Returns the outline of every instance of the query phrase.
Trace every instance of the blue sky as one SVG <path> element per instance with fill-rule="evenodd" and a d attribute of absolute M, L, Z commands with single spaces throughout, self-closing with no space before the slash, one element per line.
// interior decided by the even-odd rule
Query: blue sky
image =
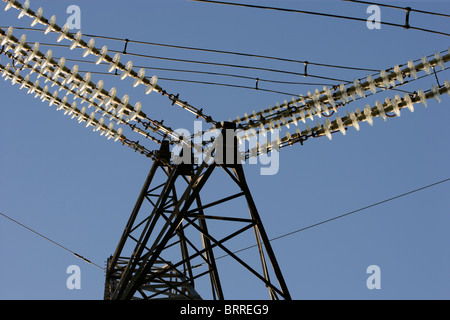
<path fill-rule="evenodd" d="M 0 81 L 0 211 L 101 266 L 114 251 L 151 165 L 150 160 L 117 143 L 107 140 L 7 82 Z M 218 50 L 242 52 L 322 63 L 381 70 L 449 48 L 448 36 L 384 26 L 379 30 L 369 30 L 363 22 L 283 12 L 217 5 L 180 0 L 152 1 L 81 1 L 32 1 L 31 8 L 35 11 L 42 6 L 46 17 L 56 14 L 60 27 L 68 19 L 67 6 L 74 4 L 81 8 L 81 29 L 82 33 Z M 335 134 L 332 141 L 325 138 L 308 140 L 303 146 L 295 145 L 281 150 L 279 170 L 276 175 L 262 176 L 259 165 L 244 165 L 248 182 L 269 237 L 273 238 L 449 177 L 448 121 L 450 97 L 444 95 L 440 104 L 430 100 L 427 109 L 417 105 L 414 113 L 404 110 L 399 118 L 375 119 L 373 127 L 363 122 L 360 132 L 350 128 L 346 136 Z M 446 183 L 277 240 L 272 244 L 293 299 L 450 299 L 450 259 L 448 227 L 450 222 L 449 184 Z M 0 216 L 0 299 L 103 299 L 104 272 Z M 215 82 L 252 87 L 256 83 L 247 79 L 159 70 L 155 68 L 172 68 L 235 74 L 255 78 L 316 83 L 318 86 L 267 83 L 261 82 L 260 87 L 299 95 L 336 82 L 287 74 L 133 57 L 128 55 L 121 58 L 154 68 L 151 72 L 159 77 L 159 85 L 219 120 L 226 120 L 292 99 L 290 95 L 239 88 L 163 80 L 174 79 Z M 133 88 L 131 79 L 120 81 L 109 75 L 94 75 L 95 82 L 101 79 L 143 104 L 143 110 L 151 117 L 172 127 L 193 130 L 194 117 L 157 94 L 144 95 L 141 88 Z M 129 44 L 127 51 L 150 55 L 303 72 L 303 64 L 230 55 L 133 44 Z M 225 297 L 229 299 L 268 299 L 267 291 L 245 271 L 223 257 L 218 266 L 225 284 Z M 337 1 L 248 1 L 246 3 L 338 14 L 366 18 L 367 5 Z M 410 25 L 449 32 L 450 19 L 412 12 Z M 308 70 L 311 74 L 348 80 L 366 77 L 370 72 L 310 66 Z M 450 14 L 450 4 L 445 1 L 383 1 L 401 6 Z M 17 19 L 17 10 L 1 10 L 0 26 L 30 26 L 30 18 Z M 66 287 L 67 267 L 74 264 L 81 267 L 81 290 L 70 290 Z M 368 290 L 366 268 L 377 264 L 381 271 L 381 290 Z M 428 90 L 437 80 L 432 75 L 402 87 L 406 91 Z M 390 91 L 352 103 L 351 110 L 394 96 L 397 92 Z M 382 21 L 404 22 L 404 11 L 381 8 Z M 56 36 L 27 31 L 28 41 L 55 42 Z M 231 247 L 237 250 L 255 243 L 250 232 Z M 122 51 L 123 43 L 98 39 L 95 44 Z M 224 184 L 216 178 L 205 192 L 212 197 Z M 55 54 L 82 59 L 80 50 L 69 51 L 59 48 Z M 258 260 L 255 248 L 239 254 L 255 264 Z M 196 289 L 207 299 L 210 290 L 200 283 Z M 449 78 L 448 70 L 438 74 L 440 83 Z M 246 207 L 236 206 L 231 209 L 247 215 Z M 147 143 L 149 150 L 157 149 L 158 145 Z M 16 29 L 14 35 L 19 38 L 24 31 Z"/>

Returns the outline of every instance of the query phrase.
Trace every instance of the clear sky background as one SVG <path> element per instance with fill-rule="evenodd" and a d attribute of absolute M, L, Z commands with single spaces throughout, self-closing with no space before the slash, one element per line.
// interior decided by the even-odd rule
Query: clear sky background
<path fill-rule="evenodd" d="M 149 159 L 103 137 L 7 82 L 0 81 L 0 212 L 18 221 L 103 267 L 106 260 L 114 251 L 152 163 Z M 31 0 L 31 8 L 35 11 L 42 5 L 45 17 L 57 16 L 57 23 L 62 27 L 68 17 L 67 6 L 74 4 L 81 7 L 82 33 L 186 46 L 250 53 L 336 65 L 350 66 L 380 70 L 449 48 L 449 37 L 425 32 L 385 26 L 378 30 L 369 30 L 363 22 L 284 12 L 208 4 L 184 0 L 148 1 Z M 247 179 L 270 239 L 450 177 L 448 141 L 449 137 L 450 97 L 444 95 L 440 104 L 429 99 L 428 109 L 417 105 L 414 114 L 404 109 L 400 118 L 376 119 L 373 127 L 363 123 L 359 132 L 350 127 L 346 136 L 335 134 L 332 141 L 325 138 L 308 140 L 303 146 L 296 145 L 281 150 L 279 172 L 274 176 L 261 176 L 259 165 L 244 165 Z M 410 195 L 277 240 L 272 244 L 293 299 L 450 299 L 450 221 L 449 182 Z M 290 98 L 338 82 L 281 73 L 123 56 L 122 61 L 155 68 L 146 72 L 158 76 L 162 87 L 219 120 L 228 120 Z M 0 299 L 103 299 L 105 272 L 0 216 Z M 104 78 L 108 87 L 117 86 L 121 95 L 129 93 L 133 102 L 141 101 L 148 116 L 172 127 L 193 130 L 194 117 L 157 94 L 143 95 L 143 88 L 133 88 L 131 79 L 120 81 L 109 75 L 94 75 L 94 82 Z M 268 68 L 303 73 L 303 64 L 230 55 L 133 44 L 129 44 L 127 51 L 149 55 Z M 218 263 L 227 299 L 268 299 L 267 290 L 247 272 L 224 258 Z M 339 1 L 247 0 L 247 3 L 367 18 L 367 5 Z M 284 94 L 241 88 L 166 80 L 171 79 L 202 81 L 254 87 L 255 81 L 247 79 L 159 70 L 158 67 L 235 74 L 254 78 L 315 83 L 313 86 L 260 82 L 260 88 L 290 93 Z M 310 74 L 352 81 L 366 76 L 371 72 L 330 68 L 309 65 Z M 410 25 L 450 32 L 450 18 L 411 13 Z M 386 3 L 450 14 L 449 1 L 382 1 Z M 0 26 L 29 26 L 31 21 L 27 16 L 17 21 L 17 10 L 1 10 Z M 66 287 L 67 267 L 75 264 L 81 267 L 81 290 L 70 290 Z M 381 270 L 381 290 L 368 290 L 366 268 L 377 264 Z M 389 91 L 351 104 L 349 111 L 370 104 L 402 92 Z M 382 20 L 403 24 L 404 11 L 381 8 Z M 411 92 L 421 88 L 427 91 L 437 80 L 431 76 L 401 88 Z M 55 43 L 56 35 L 27 31 L 28 41 Z M 237 250 L 254 244 L 251 232 L 232 245 Z M 117 50 L 123 50 L 123 42 L 99 40 L 95 44 Z M 80 50 L 55 49 L 55 54 L 82 59 Z M 254 248 L 238 254 L 253 263 L 259 262 Z M 220 180 L 211 180 L 207 192 L 211 196 L 224 185 Z M 197 289 L 206 299 L 210 290 L 200 283 Z M 450 78 L 447 70 L 438 74 L 441 83 Z M 247 216 L 246 207 L 236 207 L 232 211 Z M 94 67 L 80 63 L 80 71 Z M 149 150 L 157 149 L 158 145 L 147 143 Z M 23 32 L 16 29 L 14 35 L 19 38 Z M 95 70 L 108 71 L 105 65 Z"/>

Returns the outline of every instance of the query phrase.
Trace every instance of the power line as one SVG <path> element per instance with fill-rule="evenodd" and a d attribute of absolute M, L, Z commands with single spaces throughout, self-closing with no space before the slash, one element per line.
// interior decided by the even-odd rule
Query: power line
<path fill-rule="evenodd" d="M 242 85 L 219 82 L 205 81 L 185 79 L 181 79 L 162 77 L 158 77 L 159 80 L 178 82 L 191 83 L 209 85 L 237 88 L 247 89 L 264 92 L 268 92 L 291 96 L 296 96 L 299 94 L 264 88 L 263 88 L 258 85 L 259 82 L 264 82 L 295 85 L 332 86 L 332 84 L 316 83 L 311 83 L 287 81 L 274 80 L 264 79 L 253 77 L 238 75 L 217 73 L 191 70 L 160 68 L 146 66 L 141 68 L 149 69 L 171 71 L 202 74 L 226 76 L 233 77 L 255 81 L 255 86 Z M 81 71 L 80 69 L 79 74 L 86 73 L 111 76 L 119 76 L 118 74 L 98 71 L 89 70 Z M 95 62 L 65 58 L 66 61 L 89 63 L 93 63 Z M 13 61 L 17 61 L 16 59 L 12 59 Z M 12 56 L 6 55 L 10 58 Z M 19 65 L 20 61 L 18 61 Z"/>
<path fill-rule="evenodd" d="M 102 267 L 96 264 L 80 255 L 73 251 L 54 241 L 38 232 L 27 226 L 0 212 L 0 216 L 1 215 L 16 224 L 22 227 L 44 239 L 61 248 L 71 253 L 78 258 L 83 260 L 88 263 L 93 265 L 101 269 L 101 270 L 105 270 Z"/>
<path fill-rule="evenodd" d="M 162 77 L 158 77 L 159 80 L 178 82 L 190 83 L 210 85 L 229 87 L 236 88 L 249 89 L 259 91 L 275 93 L 285 95 L 293 96 L 297 96 L 297 94 L 284 92 L 275 90 L 261 88 L 259 87 L 253 87 L 241 85 L 216 82 L 203 81 L 197 80 L 179 79 Z M 104 72 L 88 71 L 78 71 L 81 73 L 86 73 L 88 72 L 92 74 L 105 75 L 116 76 L 115 74 L 111 73 Z"/>
<path fill-rule="evenodd" d="M 305 77 L 305 73 L 296 72 L 284 70 L 269 68 L 252 66 L 236 64 L 231 64 L 215 62 L 207 61 L 196 60 L 166 57 L 150 55 L 137 53 L 128 52 L 125 54 L 132 56 L 143 58 L 171 61 L 187 63 L 200 64 L 216 66 L 225 67 L 244 69 L 251 70 L 255 70 L 267 72 L 279 73 L 292 75 Z M 350 81 L 346 80 L 329 77 L 314 75 L 310 74 L 306 74 L 307 77 L 315 78 L 332 81 L 336 81 L 341 82 L 350 83 Z M 40 46 L 66 47 L 71 47 L 68 45 L 48 43 L 40 43 Z M 116 50 L 109 50 L 109 52 L 116 53 L 123 53 L 122 51 Z"/>
<path fill-rule="evenodd" d="M 380 201 L 340 215 L 334 217 L 329 219 L 324 220 L 314 224 L 289 232 L 273 238 L 268 241 L 273 241 L 310 229 L 345 217 L 380 205 L 403 197 L 444 183 L 450 181 L 450 177 L 445 179 L 425 186 L 407 192 L 384 200 Z M 238 250 L 232 253 L 237 253 L 245 251 L 252 248 L 256 247 L 256 245 L 252 245 Z M 224 256 L 217 257 L 216 260 L 229 256 L 227 255 L 222 255 Z"/>
<path fill-rule="evenodd" d="M 159 78 L 160 80 L 173 81 L 191 83 L 210 85 L 222 86 L 236 88 L 249 89 L 259 91 L 275 93 L 285 95 L 291 96 L 295 96 L 298 94 L 284 92 L 275 90 L 260 88 L 259 86 L 258 88 L 254 87 L 246 86 L 242 85 L 230 84 L 215 82 L 200 81 L 194 80 L 185 80 L 181 79 L 165 78 L 161 77 Z"/>
<path fill-rule="evenodd" d="M 303 60 L 292 59 L 258 54 L 233 51 L 220 50 L 216 49 L 195 47 L 161 43 L 152 42 L 122 38 L 115 37 L 102 35 L 90 34 L 84 34 L 84 36 L 107 40 L 118 41 L 127 43 L 131 43 L 155 46 L 179 49 L 214 53 L 232 55 L 273 60 L 287 62 L 302 64 L 306 64 L 324 67 L 333 68 L 353 70 L 374 72 L 378 71 L 376 69 L 364 68 L 352 66 L 347 66 L 321 63 Z M 43 29 L 39 29 L 27 27 L 14 27 L 12 28 L 20 30 L 37 31 L 46 31 Z M 8 28 L 5 26 L 0 26 L 0 28 Z M 127 54 L 126 49 L 122 53 Z"/>
<path fill-rule="evenodd" d="M 198 80 L 180 79 L 161 77 L 159 77 L 159 80 L 177 82 L 191 83 L 209 85 L 222 86 L 226 87 L 246 89 L 258 91 L 275 93 L 283 95 L 294 96 L 298 96 L 298 94 L 280 91 L 258 87 L 245 86 L 245 85 L 230 84 L 219 82 L 202 81 Z M 412 94 L 411 92 L 399 89 L 397 87 L 403 85 L 406 85 L 414 81 L 429 77 L 434 75 L 432 74 L 428 75 L 424 75 L 412 80 L 406 81 L 402 84 L 400 84 L 395 87 L 386 88 L 378 87 L 385 90 L 402 92 Z M 115 76 L 119 76 L 112 73 L 91 71 L 78 71 L 81 73 L 86 73 L 88 72 L 92 74 L 104 75 Z M 449 67 L 442 70 L 436 71 L 437 74 L 450 69 Z M 320 84 L 304 83 L 302 85 L 322 85 Z M 358 101 L 364 98 L 358 97 L 353 101 Z M 249 79 L 255 80 L 253 77 Z M 373 95 L 370 94 L 366 96 Z"/>
<path fill-rule="evenodd" d="M 233 77 L 255 81 L 255 86 L 250 86 L 217 82 L 195 80 L 170 78 L 164 77 L 159 77 L 160 80 L 179 82 L 202 84 L 238 88 L 253 90 L 265 92 L 270 92 L 284 95 L 297 96 L 297 94 L 276 90 L 262 88 L 257 84 L 260 82 L 265 82 L 283 84 L 308 85 L 319 86 L 321 85 L 326 86 L 333 86 L 333 84 L 311 83 L 288 81 L 273 80 L 254 77 L 225 73 L 192 70 L 156 67 L 150 66 L 135 66 L 139 68 L 168 71 L 179 72 L 192 73 Z M 119 74 L 95 71 L 90 71 L 78 71 L 81 73 L 88 73 L 102 75 L 116 76 Z M 66 61 L 70 61 L 80 63 L 93 64 L 96 62 L 66 58 Z M 408 92 L 406 91 L 394 88 L 385 88 L 388 90 L 392 90 L 402 92 Z M 446 69 L 435 72 L 438 73 L 449 69 L 447 67 Z M 428 75 L 417 78 L 420 79 L 431 75 Z M 406 84 L 412 81 L 407 81 L 402 84 Z M 62 45 L 54 45 L 57 46 L 64 46 Z M 360 97 L 355 100 L 361 99 Z M 59 58 L 55 57 L 53 58 L 57 59 Z"/>
<path fill-rule="evenodd" d="M 373 5 L 378 5 L 378 6 L 390 8 L 397 9 L 414 12 L 439 16 L 448 17 L 450 17 L 450 15 L 436 12 L 433 12 L 415 9 L 408 7 L 402 7 L 389 4 L 384 4 L 366 1 L 352 0 L 342 0 L 344 1 L 357 3 Z"/>
<path fill-rule="evenodd" d="M 151 66 L 146 66 L 136 65 L 136 68 L 143 68 L 149 70 L 167 71 L 169 72 L 188 73 L 195 74 L 210 75 L 228 77 L 255 81 L 281 84 L 294 85 L 302 85 L 325 86 L 331 86 L 334 84 L 326 83 L 317 83 L 305 82 L 289 81 L 269 79 L 256 77 L 247 76 L 236 74 L 216 72 L 209 71 L 191 70 L 187 69 L 167 68 Z M 68 61 L 79 63 L 95 64 L 95 61 L 88 61 L 77 59 L 66 58 L 65 60 Z M 108 65 L 105 63 L 100 63 L 103 65 Z M 55 59 L 59 59 L 58 57 L 54 57 Z"/>
<path fill-rule="evenodd" d="M 182 82 L 189 83 L 193 83 L 210 85 L 231 87 L 238 88 L 248 89 L 253 90 L 257 90 L 292 96 L 296 96 L 296 94 L 277 90 L 266 89 L 258 87 L 258 78 L 247 77 L 249 79 L 256 80 L 256 86 L 250 86 L 234 84 L 230 84 L 218 82 L 203 81 L 183 79 L 165 78 L 162 77 L 161 80 Z M 90 71 L 91 74 L 113 75 L 114 76 L 118 74 L 113 74 L 109 73 L 101 72 Z M 383 88 L 389 90 L 393 90 L 410 93 L 406 91 L 395 88 Z M 65 60 L 71 60 L 81 62 L 89 63 L 93 63 L 93 62 L 81 60 L 69 59 Z M 441 71 L 435 71 L 435 76 Z M 402 84 L 408 84 L 411 81 L 407 81 Z M 90 72 L 88 71 L 80 71 L 81 73 L 86 72 Z M 358 101 L 361 98 L 357 98 Z M 59 46 L 64 46 L 62 45 L 56 45 Z M 176 70 L 175 68 L 171 70 Z M 319 85 L 318 83 L 314 85 Z M 185 70 L 187 72 L 189 71 Z M 146 67 L 149 68 L 151 67 Z M 445 69 L 446 70 L 449 68 Z"/>
<path fill-rule="evenodd" d="M 290 9 L 274 7 L 255 5 L 246 4 L 238 3 L 233 3 L 220 1 L 202 0 L 189 0 L 191 1 L 202 2 L 206 3 L 219 4 L 234 6 L 245 7 L 249 8 L 264 9 L 273 10 L 286 12 L 307 14 L 327 17 L 332 18 L 336 18 L 356 21 L 367 22 L 367 18 L 362 18 L 346 16 L 326 13 L 315 12 L 302 10 Z M 441 31 L 434 30 L 410 26 L 408 24 L 407 28 L 446 36 L 450 36 L 450 33 L 446 33 Z M 380 25 L 381 24 L 389 26 L 405 28 L 407 26 L 390 22 L 380 21 Z"/>

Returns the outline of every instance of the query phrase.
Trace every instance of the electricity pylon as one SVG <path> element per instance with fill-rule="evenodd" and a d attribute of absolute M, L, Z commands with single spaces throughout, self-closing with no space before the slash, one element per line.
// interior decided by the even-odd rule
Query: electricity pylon
<path fill-rule="evenodd" d="M 225 297 L 215 252 L 223 252 L 258 279 L 268 288 L 271 299 L 290 299 L 290 295 L 244 175 L 242 164 L 236 162 L 237 158 L 233 157 L 231 163 L 203 163 L 195 168 L 192 164 L 170 165 L 170 153 L 168 143 L 164 143 L 159 151 L 158 158 L 153 164 L 115 252 L 108 260 L 105 290 L 105 299 L 201 299 L 195 287 L 196 279 L 208 276 L 213 299 L 225 299 Z M 246 262 L 236 254 L 226 244 L 247 231 L 253 231 L 261 262 L 260 271 Z M 202 191 L 207 183 L 211 184 L 215 172 L 224 170 L 226 176 L 237 187 L 238 191 L 209 203 L 204 204 L 201 197 Z M 217 215 L 220 205 L 239 198 L 243 198 L 250 216 L 246 217 L 229 211 L 224 215 Z M 223 148 L 216 154 L 216 158 L 221 152 L 224 160 L 231 151 L 237 155 L 237 147 L 236 138 L 231 141 L 224 141 Z M 221 228 L 222 232 L 209 228 L 210 222 L 237 226 L 236 230 Z M 215 185 L 227 186 L 223 180 L 214 180 Z M 158 170 L 164 176 L 159 182 L 157 176 Z M 142 208 L 145 201 L 149 204 L 147 209 Z"/>
<path fill-rule="evenodd" d="M 290 299 L 290 295 L 246 181 L 242 165 L 237 159 L 237 139 L 241 142 L 249 141 L 259 133 L 284 129 L 284 136 L 279 136 L 277 141 L 263 141 L 244 151 L 246 156 L 255 156 L 280 148 L 303 142 L 310 138 L 326 137 L 332 140 L 332 134 L 339 132 L 345 135 L 349 127 L 359 130 L 361 122 L 373 125 L 375 118 L 387 119 L 400 116 L 402 110 L 407 109 L 413 112 L 415 103 L 426 106 L 429 98 L 441 102 L 443 95 L 450 94 L 450 80 L 439 81 L 436 69 L 446 70 L 445 64 L 450 63 L 450 51 L 446 50 L 381 71 L 378 76 L 356 79 L 351 83 L 325 87 L 269 108 L 223 123 L 217 122 L 197 108 L 167 92 L 157 84 L 157 77 L 146 78 L 144 68 L 136 72 L 131 61 L 122 65 L 119 52 L 110 57 L 107 47 L 97 48 L 93 37 L 86 43 L 80 31 L 75 34 L 69 32 L 68 26 L 61 27 L 56 24 L 56 17 L 45 19 L 42 7 L 36 12 L 30 9 L 30 1 L 3 0 L 6 4 L 5 11 L 13 8 L 19 11 L 19 18 L 27 16 L 32 19 L 31 25 L 41 24 L 45 29 L 44 33 L 57 33 L 58 41 L 69 40 L 71 49 L 83 49 L 83 57 L 95 56 L 97 64 L 109 64 L 109 72 L 121 71 L 120 79 L 133 78 L 133 87 L 144 86 L 146 95 L 155 92 L 168 98 L 176 105 L 222 130 L 223 144 L 216 150 L 226 161 L 173 164 L 169 145 L 180 142 L 183 137 L 160 121 L 148 117 L 139 101 L 131 106 L 129 94 L 119 98 L 116 87 L 107 90 L 103 80 L 93 84 L 90 71 L 80 75 L 78 64 L 69 69 L 66 58 L 53 59 L 51 49 L 43 54 L 37 41 L 30 47 L 24 34 L 19 38 L 15 38 L 13 28 L 0 28 L 1 53 L 12 62 L 0 66 L 0 75 L 40 99 L 102 135 L 153 159 L 153 164 L 114 254 L 108 259 L 104 299 L 201 299 L 195 284 L 201 279 L 209 278 L 212 298 L 224 299 L 224 284 L 217 261 L 219 252 L 228 256 L 253 275 L 267 288 L 271 299 Z M 374 106 L 366 105 L 362 110 L 358 107 L 341 118 L 338 112 L 360 99 L 410 83 L 428 75 L 434 75 L 437 83 L 425 91 L 421 89 L 375 102 Z M 231 242 L 250 229 L 254 233 L 261 263 L 258 270 L 233 252 Z M 162 145 L 158 151 L 148 150 L 142 143 L 128 139 L 123 132 L 125 128 L 149 141 Z M 229 202 L 240 200 L 242 208 L 247 207 L 250 214 L 246 217 L 222 208 Z M 226 142 L 225 130 L 234 130 L 238 126 L 241 134 Z M 206 190 L 218 198 L 204 204 Z M 76 101 L 70 102 L 69 95 L 87 105 L 79 109 Z M 290 125 L 297 127 L 295 133 L 289 133 Z M 40 77 L 49 85 L 40 86 Z M 226 178 L 217 179 L 217 173 L 222 173 Z M 229 188 L 230 192 L 225 195 L 220 194 Z M 232 161 L 228 161 L 227 155 L 232 154 Z M 217 208 L 226 213 L 218 215 Z M 61 91 L 65 93 L 64 97 L 59 96 Z M 53 85 L 58 89 L 51 92 Z M 232 186 L 238 190 L 231 192 Z"/>

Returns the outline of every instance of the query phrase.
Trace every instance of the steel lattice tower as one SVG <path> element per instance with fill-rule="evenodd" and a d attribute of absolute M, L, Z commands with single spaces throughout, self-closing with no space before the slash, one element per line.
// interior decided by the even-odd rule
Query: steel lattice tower
<path fill-rule="evenodd" d="M 153 299 L 201 299 L 195 288 L 195 281 L 201 277 L 209 277 L 213 299 L 225 299 L 214 249 L 219 249 L 227 254 L 261 281 L 268 288 L 271 299 L 290 299 L 290 295 L 246 181 L 242 165 L 237 163 L 225 164 L 208 164 L 204 162 L 196 168 L 190 164 L 170 165 L 170 153 L 168 143 L 164 143 L 159 152 L 158 159 L 153 164 L 115 252 L 108 260 L 105 289 L 105 299 L 130 299 L 134 298 Z M 261 261 L 260 272 L 233 253 L 227 246 L 227 242 L 247 231 L 253 230 Z M 214 179 L 213 174 L 222 170 L 237 188 L 237 192 L 207 204 L 202 203 L 201 192 L 208 181 Z M 206 212 L 224 203 L 243 197 L 248 207 L 249 217 L 238 216 L 233 212 L 229 212 L 225 215 L 211 215 Z M 231 223 L 240 225 L 237 230 L 218 236 L 207 227 L 212 220 L 224 224 Z M 231 142 L 224 141 L 223 158 L 230 152 L 237 152 L 235 139 Z M 206 270 L 197 272 L 198 264 L 193 261 L 199 261 L 206 266 Z M 166 259 L 166 254 L 177 257 L 176 261 Z M 143 210 L 143 202 L 149 203 L 149 209 Z M 158 181 L 157 177 L 158 173 L 162 174 L 162 180 Z M 196 243 L 195 238 L 202 241 Z M 180 188 L 178 182 L 182 182 Z"/>
<path fill-rule="evenodd" d="M 115 252 L 108 260 L 107 265 L 104 298 L 109 300 L 128 299 L 201 299 L 196 284 L 206 279 L 210 284 L 212 299 L 225 299 L 222 274 L 217 262 L 219 252 L 226 255 L 267 287 L 271 299 L 291 299 L 290 295 L 246 180 L 242 164 L 238 159 L 237 141 L 246 143 L 261 133 L 277 130 L 284 133 L 275 141 L 264 141 L 245 150 L 245 156 L 256 156 L 306 141 L 312 138 L 326 137 L 331 140 L 334 133 L 346 134 L 349 127 L 359 130 L 361 122 L 373 125 L 375 118 L 387 119 L 400 116 L 403 109 L 413 112 L 415 103 L 427 106 L 427 101 L 431 99 L 441 102 L 443 95 L 450 94 L 450 81 L 439 82 L 436 69 L 446 70 L 445 64 L 450 63 L 450 50 L 438 51 L 431 55 L 383 70 L 379 74 L 336 85 L 295 97 L 283 103 L 224 122 L 215 121 L 199 109 L 179 99 L 179 95 L 169 93 L 157 84 L 157 76 L 146 77 L 144 67 L 137 72 L 131 60 L 124 64 L 120 62 L 120 52 L 111 57 L 106 46 L 97 48 L 93 37 L 86 43 L 81 32 L 71 33 L 67 25 L 61 27 L 56 24 L 56 17 L 45 19 L 42 7 L 36 12 L 30 9 L 30 1 L 3 0 L 6 4 L 5 11 L 13 8 L 19 11 L 19 18 L 26 16 L 32 19 L 32 26 L 39 24 L 45 27 L 45 34 L 52 32 L 58 35 L 57 43 L 64 40 L 70 41 L 70 49 L 83 49 L 83 57 L 95 57 L 95 64 L 109 64 L 108 73 L 121 71 L 120 79 L 132 78 L 134 87 L 145 86 L 145 95 L 154 92 L 168 98 L 170 102 L 222 131 L 222 139 L 214 157 L 225 161 L 174 164 L 170 146 L 184 139 L 161 121 L 151 118 L 144 112 L 140 101 L 132 105 L 128 93 L 119 98 L 116 87 L 108 88 L 103 80 L 93 83 L 90 72 L 80 72 L 77 64 L 69 68 L 65 57 L 53 58 L 51 49 L 44 54 L 37 42 L 30 46 L 24 33 L 20 38 L 14 37 L 14 27 L 0 28 L 1 53 L 11 62 L 0 64 L 0 75 L 67 115 L 109 139 L 115 140 L 154 161 Z M 404 85 L 433 74 L 437 81 L 428 91 L 420 89 L 375 102 L 373 106 L 366 104 L 363 109 L 343 110 L 359 99 Z M 260 259 L 258 267 L 251 265 L 234 253 L 229 244 L 243 234 L 253 232 Z M 138 141 L 129 139 L 123 132 L 124 128 L 148 142 L 160 144 L 159 150 L 150 150 Z M 240 208 L 247 213 L 233 211 L 222 208 L 232 201 L 241 201 Z M 239 127 L 241 135 L 229 139 L 225 131 Z M 205 193 L 213 194 L 214 199 L 205 201 Z M 79 108 L 76 101 L 69 100 L 67 96 L 86 104 Z M 288 132 L 291 125 L 296 127 L 295 133 Z M 339 116 L 341 109 L 346 115 Z"/>

